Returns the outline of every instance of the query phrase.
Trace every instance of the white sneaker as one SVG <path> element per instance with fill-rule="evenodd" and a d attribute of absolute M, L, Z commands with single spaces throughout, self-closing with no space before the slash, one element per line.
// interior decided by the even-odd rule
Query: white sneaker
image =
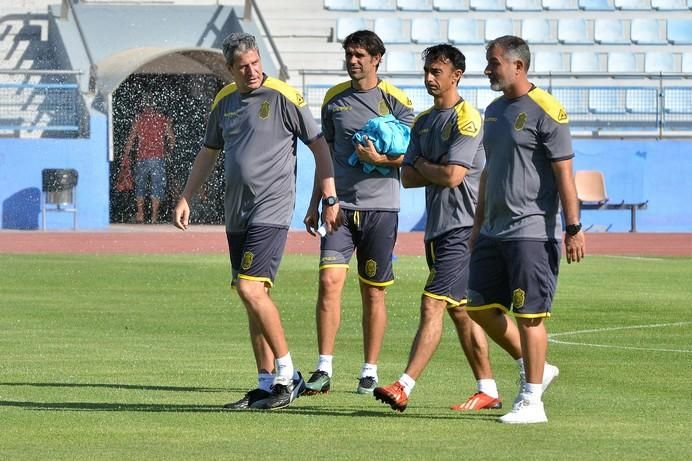
<path fill-rule="evenodd" d="M 544 365 L 543 377 L 542 382 L 542 389 L 544 393 L 559 375 L 559 368 L 546 362 Z M 522 398 L 522 394 L 526 381 L 525 373 L 520 373 L 519 392 L 513 403 L 513 409 L 521 402 Z"/>
<path fill-rule="evenodd" d="M 548 420 L 544 408 L 543 401 L 531 402 L 522 395 L 520 401 L 513 406 L 512 411 L 499 418 L 499 422 L 507 424 L 523 424 L 546 423 Z"/>

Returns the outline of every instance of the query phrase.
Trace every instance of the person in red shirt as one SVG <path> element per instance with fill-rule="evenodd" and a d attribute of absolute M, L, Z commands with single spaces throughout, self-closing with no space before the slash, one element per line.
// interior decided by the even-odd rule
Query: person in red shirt
<path fill-rule="evenodd" d="M 130 153 L 136 143 L 136 160 L 134 181 L 136 205 L 135 222 L 140 223 L 144 222 L 144 203 L 146 192 L 147 181 L 151 180 L 151 223 L 157 223 L 161 198 L 165 193 L 165 166 L 166 146 L 170 152 L 175 146 L 175 139 L 170 118 L 157 110 L 152 97 L 147 95 L 144 100 L 144 106 L 142 112 L 137 115 L 129 133 L 123 153 L 122 169 L 128 171 L 130 166 Z"/>

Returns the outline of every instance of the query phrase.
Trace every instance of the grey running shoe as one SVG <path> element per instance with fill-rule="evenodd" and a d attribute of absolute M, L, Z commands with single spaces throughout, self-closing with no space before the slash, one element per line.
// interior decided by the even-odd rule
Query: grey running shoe
<path fill-rule="evenodd" d="M 359 383 L 356 392 L 360 394 L 372 394 L 374 390 L 377 386 L 378 382 L 376 378 L 368 376 L 359 379 Z"/>
<path fill-rule="evenodd" d="M 314 395 L 322 393 L 327 393 L 330 391 L 331 383 L 331 379 L 327 373 L 327 372 L 320 370 L 315 370 L 312 374 L 305 386 L 305 395 Z"/>
<path fill-rule="evenodd" d="M 247 392 L 244 397 L 237 401 L 226 404 L 222 407 L 226 410 L 245 410 L 251 408 L 255 405 L 261 402 L 272 394 L 264 390 L 257 388 Z"/>

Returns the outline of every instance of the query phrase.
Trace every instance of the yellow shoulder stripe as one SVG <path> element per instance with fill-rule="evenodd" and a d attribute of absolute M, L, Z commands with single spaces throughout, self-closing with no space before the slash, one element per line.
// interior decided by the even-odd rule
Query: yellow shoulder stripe
<path fill-rule="evenodd" d="M 540 107 L 554 120 L 558 123 L 563 124 L 569 123 L 568 116 L 566 111 L 560 102 L 551 94 L 539 88 L 534 88 L 526 94 Z"/>
<path fill-rule="evenodd" d="M 481 116 L 477 109 L 466 101 L 462 101 L 464 102 L 454 107 L 457 114 L 457 127 L 460 134 L 471 137 L 476 137 L 479 133 L 482 126 L 482 121 Z"/>
<path fill-rule="evenodd" d="M 323 106 L 327 104 L 332 99 L 339 94 L 345 91 L 351 87 L 351 82 L 350 80 L 338 84 L 329 89 L 325 95 L 323 102 Z"/>
<path fill-rule="evenodd" d="M 237 86 L 234 82 L 223 87 L 217 94 L 213 102 L 211 109 L 213 110 L 221 99 L 231 94 L 237 90 Z"/>
<path fill-rule="evenodd" d="M 272 77 L 267 77 L 262 85 L 278 92 L 291 102 L 298 107 L 302 107 L 306 105 L 306 102 L 301 93 L 290 85 L 282 81 Z"/>
<path fill-rule="evenodd" d="M 406 94 L 406 93 L 397 87 L 383 80 L 377 85 L 381 90 L 393 96 L 401 103 L 407 107 L 411 109 L 413 108 L 413 103 Z"/>

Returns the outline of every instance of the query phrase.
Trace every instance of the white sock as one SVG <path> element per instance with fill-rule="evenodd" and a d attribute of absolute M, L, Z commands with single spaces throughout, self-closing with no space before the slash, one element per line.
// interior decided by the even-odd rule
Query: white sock
<path fill-rule="evenodd" d="M 258 388 L 263 390 L 269 392 L 274 380 L 274 375 L 271 373 L 258 373 Z"/>
<path fill-rule="evenodd" d="M 329 377 L 331 377 L 333 373 L 333 364 L 332 366 L 333 359 L 333 355 L 326 355 L 320 354 L 318 358 L 318 362 L 316 368 L 318 370 L 326 372 Z"/>
<path fill-rule="evenodd" d="M 416 382 L 412 377 L 404 373 L 399 379 L 398 382 L 402 384 L 407 397 L 411 395 L 410 394 L 415 386 Z"/>
<path fill-rule="evenodd" d="M 534 403 L 541 401 L 543 391 L 541 382 L 537 384 L 531 383 L 526 383 L 525 387 L 523 392 L 525 397 L 529 402 Z"/>
<path fill-rule="evenodd" d="M 372 377 L 377 381 L 379 381 L 377 373 L 377 365 L 375 364 L 364 363 L 361 369 L 360 378 L 368 377 Z"/>
<path fill-rule="evenodd" d="M 294 369 L 291 357 L 290 352 L 284 356 L 275 359 L 276 369 L 276 375 L 274 379 L 274 384 L 288 385 L 292 383 L 294 373 Z"/>
<path fill-rule="evenodd" d="M 498 398 L 499 396 L 496 383 L 494 379 L 478 379 L 477 382 L 477 388 L 478 392 L 482 392 L 494 398 Z"/>

